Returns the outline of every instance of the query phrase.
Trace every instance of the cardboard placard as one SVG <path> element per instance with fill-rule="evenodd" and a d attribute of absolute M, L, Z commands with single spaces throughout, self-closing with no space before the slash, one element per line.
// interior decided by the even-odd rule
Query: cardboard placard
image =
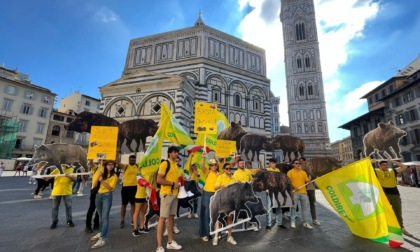
<path fill-rule="evenodd" d="M 92 126 L 90 134 L 88 153 L 88 159 L 102 159 L 115 160 L 116 158 L 117 145 L 118 135 L 118 127 L 104 126 Z"/>
<path fill-rule="evenodd" d="M 194 129 L 194 133 L 217 134 L 217 104 L 211 103 L 200 102 L 196 102 L 195 105 L 195 110 Z"/>
<path fill-rule="evenodd" d="M 224 140 L 218 139 L 216 143 L 216 145 L 215 156 L 220 157 L 228 157 L 235 153 L 236 153 L 236 141 Z"/>

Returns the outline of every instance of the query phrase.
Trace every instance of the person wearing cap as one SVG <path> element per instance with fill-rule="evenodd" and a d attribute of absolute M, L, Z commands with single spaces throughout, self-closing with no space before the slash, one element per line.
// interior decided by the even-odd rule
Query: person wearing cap
<path fill-rule="evenodd" d="M 203 172 L 206 178 L 205 183 L 203 190 L 203 194 L 201 200 L 199 220 L 199 235 L 203 241 L 208 241 L 210 237 L 210 227 L 209 229 L 210 221 L 210 211 L 209 207 L 210 203 L 210 199 L 214 194 L 216 190 L 215 185 L 218 175 L 218 162 L 214 159 L 210 159 L 209 164 L 209 169 L 205 165 L 205 157 L 203 154 L 202 165 Z"/>
<path fill-rule="evenodd" d="M 73 167 L 68 165 L 62 165 L 62 169 L 65 176 L 56 176 L 54 180 L 54 186 L 50 196 L 54 196 L 53 200 L 52 217 L 52 223 L 49 229 L 53 229 L 57 228 L 59 207 L 62 199 L 63 199 L 65 206 L 66 217 L 67 223 L 66 221 L 66 226 L 70 227 L 74 227 L 74 223 L 72 221 L 72 183 L 76 181 L 76 176 L 69 174 L 73 172 Z M 49 175 L 56 175 L 60 174 L 60 170 L 56 167 Z M 44 180 L 49 180 L 53 178 L 49 177 Z"/>
<path fill-rule="evenodd" d="M 266 228 L 267 230 L 271 230 L 272 222 L 272 211 L 273 213 L 272 204 L 272 200 L 269 195 L 267 190 L 265 206 L 267 210 L 266 221 Z M 282 214 L 282 210 L 279 206 L 276 210 L 276 224 L 279 228 L 283 229 L 287 229 L 288 228 L 284 226 L 282 222 L 283 218 Z M 269 166 L 264 170 L 271 172 L 281 172 L 280 169 L 276 167 L 277 162 L 277 158 L 270 158 L 269 161 Z"/>
<path fill-rule="evenodd" d="M 227 186 L 231 184 L 236 182 L 230 172 L 231 166 L 229 163 L 225 163 L 223 168 L 224 172 L 217 177 L 215 184 L 215 190 L 221 190 L 226 189 Z M 232 228 L 228 228 L 228 235 L 227 242 L 233 244 L 231 245 L 236 245 L 237 243 L 234 239 L 232 235 Z M 218 234 L 217 230 L 219 227 L 219 223 L 220 222 L 216 221 L 215 228 L 216 232 L 214 236 L 212 244 L 217 246 L 218 242 Z M 231 214 L 226 218 L 227 220 L 227 225 L 228 225 L 232 224 L 233 220 L 233 214 Z"/>
<path fill-rule="evenodd" d="M 235 172 L 233 176 L 236 181 L 241 183 L 250 182 L 253 180 L 252 175 L 251 173 L 246 171 L 245 168 L 245 164 L 244 160 L 240 159 L 239 158 L 237 165 L 238 163 L 238 168 Z"/>

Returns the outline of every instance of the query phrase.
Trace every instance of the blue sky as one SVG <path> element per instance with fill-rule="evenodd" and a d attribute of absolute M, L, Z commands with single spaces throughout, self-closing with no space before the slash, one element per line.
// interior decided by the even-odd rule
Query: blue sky
<path fill-rule="evenodd" d="M 99 87 L 119 78 L 124 67 L 129 41 L 135 38 L 192 26 L 200 9 L 204 21 L 207 25 L 245 40 L 265 49 L 267 57 L 267 76 L 271 81 L 271 88 L 275 95 L 281 97 L 281 124 L 288 125 L 287 106 L 287 99 L 285 91 L 284 57 L 281 24 L 278 17 L 280 5 L 280 0 L 123 0 L 74 0 L 70 1 L 50 0 L 37 1 L 25 0 L 2 1 L 0 12 L 0 22 L 2 26 L 2 35 L 0 39 L 0 64 L 10 69 L 18 68 L 20 72 L 28 74 L 34 84 L 45 87 L 57 94 L 57 101 L 73 92 L 77 91 L 96 98 L 100 98 Z M 367 112 L 367 101 L 358 99 L 370 90 L 393 76 L 417 57 L 420 52 L 420 13 L 417 0 L 315 0 L 320 44 L 322 67 L 331 141 L 335 141 L 350 135 L 348 131 L 339 129 L 339 126 Z"/>

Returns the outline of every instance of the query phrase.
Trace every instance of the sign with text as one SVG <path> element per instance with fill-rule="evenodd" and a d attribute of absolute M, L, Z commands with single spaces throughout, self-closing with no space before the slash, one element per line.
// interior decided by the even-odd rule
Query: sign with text
<path fill-rule="evenodd" d="M 195 112 L 194 129 L 194 133 L 217 134 L 217 104 L 211 103 L 200 102 L 196 102 L 195 105 Z"/>
<path fill-rule="evenodd" d="M 91 128 L 89 144 L 88 149 L 88 159 L 102 159 L 115 160 L 116 158 L 117 145 L 118 135 L 118 127 L 102 126 L 92 126 Z"/>
<path fill-rule="evenodd" d="M 220 157 L 228 157 L 235 153 L 236 153 L 236 141 L 222 140 L 218 139 L 216 143 L 216 145 L 215 156 Z"/>

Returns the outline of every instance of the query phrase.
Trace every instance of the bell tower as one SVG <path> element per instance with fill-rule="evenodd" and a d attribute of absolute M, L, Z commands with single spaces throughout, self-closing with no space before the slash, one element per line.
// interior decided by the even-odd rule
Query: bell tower
<path fill-rule="evenodd" d="M 284 44 L 285 60 L 286 80 L 290 134 L 303 140 L 305 144 L 305 157 L 317 157 L 330 155 L 331 151 L 327 120 L 327 116 L 323 83 L 320 59 L 319 44 L 317 36 L 317 31 L 314 4 L 314 0 L 281 0 L 281 8 L 280 19 L 282 23 Z"/>

